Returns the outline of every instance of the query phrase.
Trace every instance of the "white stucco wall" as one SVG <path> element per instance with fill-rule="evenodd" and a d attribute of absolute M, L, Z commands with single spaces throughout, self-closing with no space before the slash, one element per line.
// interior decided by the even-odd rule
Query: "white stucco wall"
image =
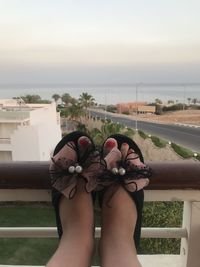
<path fill-rule="evenodd" d="M 10 138 L 10 135 L 16 130 L 18 125 L 20 124 L 18 123 L 1 123 L 0 121 L 0 138 Z"/>
<path fill-rule="evenodd" d="M 51 104 L 43 105 L 38 105 L 30 104 L 29 106 L 30 110 L 28 111 L 29 117 L 28 125 L 25 125 L 18 123 L 17 127 L 15 122 L 9 123 L 0 124 L 0 137 L 6 138 L 10 138 L 11 142 L 12 160 L 17 161 L 44 161 L 50 159 L 50 154 L 54 148 L 56 144 L 60 141 L 61 137 L 61 133 L 60 122 L 58 119 L 58 115 L 56 111 L 56 107 L 55 102 Z M 21 111 L 16 111 L 16 114 L 19 115 Z"/>
<path fill-rule="evenodd" d="M 37 125 L 38 127 L 38 136 L 40 152 L 40 160 L 49 160 L 50 158 L 50 154 L 54 148 L 55 146 L 61 138 L 61 132 L 60 123 L 58 123 L 57 118 L 56 106 L 54 102 L 52 104 L 39 109 L 35 110 L 30 113 L 30 123 L 33 125 Z"/>
<path fill-rule="evenodd" d="M 38 129 L 39 142 L 40 154 L 40 160 L 50 160 L 50 155 L 54 149 L 57 143 L 60 141 L 61 137 L 61 131 L 59 126 L 57 125 L 52 125 L 48 124 L 46 125 L 40 125 L 40 127 Z"/>
<path fill-rule="evenodd" d="M 36 126 L 19 126 L 17 130 L 11 135 L 12 156 L 12 161 L 35 161 L 40 160 L 39 146 L 38 133 L 38 127 Z"/>

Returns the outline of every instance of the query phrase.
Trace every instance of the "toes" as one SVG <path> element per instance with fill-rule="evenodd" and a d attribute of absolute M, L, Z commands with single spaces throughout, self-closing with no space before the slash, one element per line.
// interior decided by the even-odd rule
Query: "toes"
<path fill-rule="evenodd" d="M 76 161 L 77 157 L 76 153 L 74 149 L 75 143 L 71 141 L 72 142 L 69 142 L 64 146 L 62 148 L 53 158 L 55 162 L 61 159 L 66 159 Z"/>
<path fill-rule="evenodd" d="M 91 144 L 91 142 L 89 138 L 85 136 L 81 136 L 78 140 L 78 145 L 83 148 L 89 146 L 87 145 Z"/>
<path fill-rule="evenodd" d="M 129 181 L 126 185 L 126 182 L 125 185 L 128 191 L 133 192 L 138 191 L 146 187 L 146 185 L 147 187 L 149 183 L 149 179 L 147 178 L 140 178 L 142 179 L 132 180 L 132 182 Z"/>
<path fill-rule="evenodd" d="M 117 146 L 117 141 L 113 138 L 108 138 L 105 143 L 103 149 L 103 155 L 106 156 L 112 149 L 116 147 L 117 149 L 118 144 Z"/>
<path fill-rule="evenodd" d="M 104 158 L 107 164 L 107 167 L 109 170 L 115 167 L 117 167 L 118 160 L 119 162 L 121 159 L 121 153 L 117 147 L 115 147 L 107 154 L 108 155 Z"/>
<path fill-rule="evenodd" d="M 122 156 L 123 159 L 125 159 L 128 153 L 129 147 L 130 146 L 126 143 L 124 143 L 121 145 L 121 149 L 120 149 Z"/>
<path fill-rule="evenodd" d="M 128 151 L 127 158 L 128 162 L 129 160 L 129 164 L 136 166 L 140 166 L 141 167 L 145 166 L 140 160 L 139 156 L 138 155 L 133 149 L 129 149 Z"/>
<path fill-rule="evenodd" d="M 91 144 L 92 144 L 90 139 L 86 136 L 81 136 L 78 140 L 79 156 L 82 157 L 85 152 Z"/>

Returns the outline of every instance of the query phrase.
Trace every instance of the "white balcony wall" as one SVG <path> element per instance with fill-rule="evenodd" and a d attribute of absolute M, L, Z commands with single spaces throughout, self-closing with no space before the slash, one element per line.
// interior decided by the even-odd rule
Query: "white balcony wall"
<path fill-rule="evenodd" d="M 36 126 L 19 126 L 17 130 L 11 135 L 12 155 L 12 160 L 15 161 L 25 161 L 23 160 L 29 161 L 40 160 L 39 146 L 38 133 L 38 127 Z"/>

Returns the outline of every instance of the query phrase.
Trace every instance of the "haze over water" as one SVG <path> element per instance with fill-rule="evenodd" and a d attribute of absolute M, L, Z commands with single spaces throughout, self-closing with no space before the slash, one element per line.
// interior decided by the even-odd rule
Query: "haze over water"
<path fill-rule="evenodd" d="M 18 97 L 23 96 L 27 94 L 36 94 L 40 95 L 42 99 L 52 100 L 52 95 L 56 93 L 60 95 L 67 93 L 76 98 L 83 92 L 87 92 L 93 96 L 98 104 L 114 104 L 122 102 L 132 102 L 136 101 L 136 84 L 130 85 L 67 85 L 49 85 L 43 86 L 39 85 L 7 86 L 0 86 L 0 98 L 7 98 Z M 138 101 L 153 102 L 158 98 L 166 102 L 169 100 L 173 100 L 175 102 L 188 103 L 188 98 L 192 99 L 196 98 L 196 99 L 200 100 L 200 84 L 192 85 L 180 85 L 176 84 L 172 85 L 143 85 L 145 84 L 137 86 L 138 98 L 137 96 Z"/>

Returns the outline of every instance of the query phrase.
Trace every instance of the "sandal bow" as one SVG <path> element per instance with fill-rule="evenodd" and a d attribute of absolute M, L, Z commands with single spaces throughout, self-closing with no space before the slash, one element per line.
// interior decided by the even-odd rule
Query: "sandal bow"
<path fill-rule="evenodd" d="M 80 178 L 84 178 L 86 181 L 86 185 L 91 183 L 83 174 L 90 164 L 91 160 L 94 156 L 94 147 L 90 144 L 83 155 L 79 152 L 77 145 L 72 142 L 67 142 L 69 143 L 65 144 L 55 156 L 51 158 L 51 161 L 49 169 L 52 187 L 59 191 L 69 199 L 73 198 L 77 191 L 77 185 Z M 74 151 L 73 156 L 70 157 L 69 148 Z M 84 187 L 89 188 L 89 185 Z"/>

